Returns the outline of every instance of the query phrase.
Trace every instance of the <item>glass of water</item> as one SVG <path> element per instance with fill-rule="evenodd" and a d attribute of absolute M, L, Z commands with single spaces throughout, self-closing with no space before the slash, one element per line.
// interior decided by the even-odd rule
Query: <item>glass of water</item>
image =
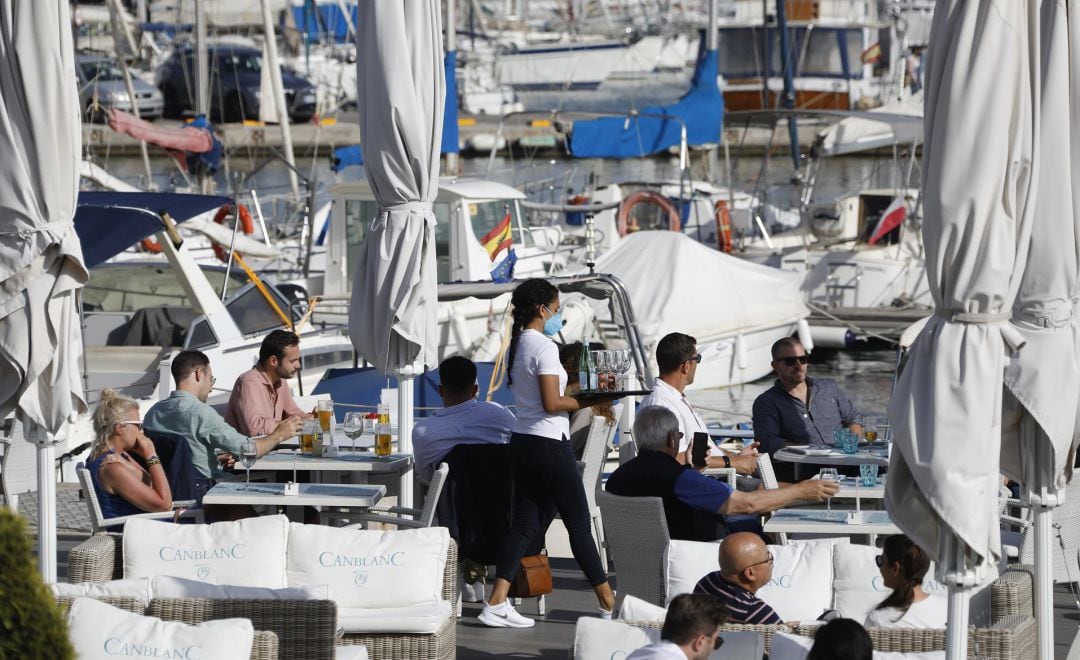
<path fill-rule="evenodd" d="M 839 474 L 837 469 L 832 467 L 821 468 L 819 472 L 819 479 L 825 481 L 829 481 L 837 483 L 841 482 L 841 477 Z M 827 510 L 831 512 L 831 497 L 827 499 Z"/>
<path fill-rule="evenodd" d="M 345 434 L 352 442 L 352 449 L 354 453 L 356 450 L 355 440 L 364 433 L 364 415 L 360 412 L 347 412 L 344 417 L 342 427 Z"/>
<path fill-rule="evenodd" d="M 242 444 L 242 451 L 241 460 L 246 472 L 245 491 L 250 487 L 250 470 L 257 460 L 257 446 L 253 439 L 249 438 Z"/>

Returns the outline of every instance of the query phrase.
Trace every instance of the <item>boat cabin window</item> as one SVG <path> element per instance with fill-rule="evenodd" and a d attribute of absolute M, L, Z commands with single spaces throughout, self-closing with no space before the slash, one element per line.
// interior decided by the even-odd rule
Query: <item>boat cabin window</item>
<path fill-rule="evenodd" d="M 478 241 L 503 221 L 508 214 L 510 214 L 514 245 L 519 248 L 532 246 L 533 242 L 531 234 L 528 230 L 524 229 L 518 214 L 518 205 L 512 200 L 496 200 L 484 202 L 469 202 L 468 210 L 475 236 Z"/>
<path fill-rule="evenodd" d="M 863 40 L 860 29 L 814 27 L 811 31 L 804 27 L 789 28 L 791 51 L 798 60 L 797 76 L 861 79 L 863 73 L 861 60 Z M 751 78 L 763 76 L 781 76 L 783 72 L 780 51 L 780 35 L 778 29 L 748 28 L 720 29 L 718 56 L 720 73 L 728 79 Z M 768 42 L 767 53 L 762 48 L 767 35 Z M 769 64 L 767 71 L 763 63 L 767 60 Z"/>
<path fill-rule="evenodd" d="M 347 274 L 350 285 L 354 280 L 355 270 L 359 261 L 359 248 L 367 234 L 368 227 L 377 212 L 378 204 L 373 200 L 358 200 L 352 199 L 345 202 L 347 254 Z M 438 281 L 442 282 L 450 280 L 450 205 L 445 202 L 435 202 L 433 209 L 437 222 L 435 230 L 435 238 Z"/>
<path fill-rule="evenodd" d="M 260 291 L 251 283 L 237 295 L 226 303 L 226 307 L 241 332 L 246 335 L 255 334 L 269 331 L 284 326 L 283 321 Z M 286 299 L 272 287 L 266 289 L 273 295 L 279 309 L 287 316 L 290 312 L 290 308 Z M 299 317 L 299 310 L 293 309 L 294 320 Z"/>

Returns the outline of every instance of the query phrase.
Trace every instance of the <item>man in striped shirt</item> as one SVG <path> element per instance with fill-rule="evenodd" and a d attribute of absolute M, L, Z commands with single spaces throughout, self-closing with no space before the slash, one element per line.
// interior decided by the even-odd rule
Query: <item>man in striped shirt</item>
<path fill-rule="evenodd" d="M 778 624 L 783 622 L 773 608 L 756 596 L 756 592 L 772 578 L 773 557 L 759 536 L 749 532 L 740 532 L 727 536 L 720 545 L 719 556 L 720 570 L 707 574 L 695 586 L 694 593 L 711 595 L 722 600 L 728 609 L 729 622 L 748 624 Z"/>

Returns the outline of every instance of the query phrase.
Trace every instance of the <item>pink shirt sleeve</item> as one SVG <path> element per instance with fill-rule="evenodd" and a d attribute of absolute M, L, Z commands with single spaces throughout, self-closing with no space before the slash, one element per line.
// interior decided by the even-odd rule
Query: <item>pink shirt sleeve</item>
<path fill-rule="evenodd" d="M 285 418 L 297 416 L 306 416 L 310 411 L 301 410 L 297 405 L 294 400 L 290 389 L 286 383 L 282 382 L 279 392 L 279 397 L 281 400 L 283 413 Z"/>
<path fill-rule="evenodd" d="M 274 406 L 263 385 L 257 378 L 251 378 L 250 370 L 237 379 L 230 399 L 228 420 L 239 431 L 249 436 L 267 435 L 273 432 L 279 420 L 275 416 Z"/>

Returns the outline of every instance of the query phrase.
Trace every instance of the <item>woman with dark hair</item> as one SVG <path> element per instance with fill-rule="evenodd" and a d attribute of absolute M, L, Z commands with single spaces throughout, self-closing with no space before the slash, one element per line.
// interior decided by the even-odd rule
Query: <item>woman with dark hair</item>
<path fill-rule="evenodd" d="M 490 626 L 526 628 L 534 625 L 534 621 L 517 613 L 507 599 L 511 581 L 519 570 L 521 560 L 533 538 L 540 530 L 540 514 L 553 502 L 567 528 L 572 552 L 595 591 L 602 610 L 609 617 L 615 600 L 591 533 L 587 501 L 569 438 L 569 414 L 588 404 L 564 395 L 568 375 L 559 360 L 559 350 L 551 338 L 562 330 L 559 290 L 544 279 L 529 279 L 518 285 L 512 295 L 512 338 L 506 355 L 507 381 L 515 398 L 516 420 L 510 440 L 510 451 L 514 489 L 513 518 L 510 530 L 502 545 L 492 594 L 479 616 L 480 621 Z"/>
<path fill-rule="evenodd" d="M 855 620 L 843 618 L 837 618 L 819 627 L 814 636 L 814 643 L 805 660 L 872 660 L 873 654 L 873 643 L 865 628 Z"/>
<path fill-rule="evenodd" d="M 591 406 L 582 408 L 570 414 L 570 440 L 576 459 L 581 460 L 593 418 L 599 416 L 606 420 L 609 426 L 615 426 L 616 422 L 615 407 L 611 401 L 602 401 Z M 583 348 L 582 342 L 574 342 L 562 346 L 559 351 L 561 364 L 567 373 L 566 393 L 572 395 L 578 393 L 580 389 L 578 366 Z M 592 344 L 588 350 L 602 350 L 602 345 Z"/>
<path fill-rule="evenodd" d="M 947 619 L 947 600 L 943 597 L 926 593 L 921 586 L 930 565 L 930 560 L 923 550 L 904 535 L 892 535 L 885 540 L 882 553 L 876 559 L 885 586 L 893 590 L 875 609 L 868 614 L 865 623 L 867 627 L 902 628 L 945 628 Z"/>

